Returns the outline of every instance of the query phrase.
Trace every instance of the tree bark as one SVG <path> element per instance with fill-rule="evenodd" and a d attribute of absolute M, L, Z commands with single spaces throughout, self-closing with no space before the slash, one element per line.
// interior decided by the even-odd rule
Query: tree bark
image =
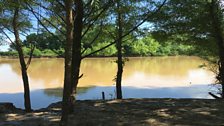
<path fill-rule="evenodd" d="M 220 99 L 221 97 L 218 96 L 210 92 L 209 91 L 209 95 L 213 96 L 212 97 L 216 99 Z"/>
<path fill-rule="evenodd" d="M 29 83 L 27 72 L 27 67 L 25 61 L 23 52 L 21 43 L 20 42 L 19 31 L 18 27 L 19 11 L 19 7 L 17 6 L 15 6 L 14 15 L 12 24 L 14 32 L 15 40 L 16 49 L 19 55 L 19 59 L 21 68 L 23 83 L 24 89 L 24 100 L 25 110 L 26 112 L 30 112 L 32 111 L 31 108 L 30 94 Z M 16 1 L 17 3 L 19 2 L 17 1 Z"/>
<path fill-rule="evenodd" d="M 123 30 L 122 21 L 122 17 L 120 9 L 121 9 L 120 4 L 120 0 L 117 0 L 117 17 L 118 33 L 116 45 L 117 51 L 117 66 L 118 70 L 117 68 L 116 84 L 116 91 L 117 99 L 122 99 L 122 79 L 123 67 L 122 52 L 122 36 Z"/>
<path fill-rule="evenodd" d="M 221 21 L 221 17 L 220 17 L 221 15 L 219 2 L 216 0 L 212 0 L 210 7 L 210 11 L 212 22 L 213 30 L 213 34 L 216 40 L 218 47 L 219 51 L 218 49 L 219 55 L 219 65 L 218 63 L 219 69 L 219 73 L 217 78 L 221 84 L 222 86 L 221 98 L 224 98 L 224 40 L 222 32 L 223 33 L 221 26 L 222 22 Z"/>
<path fill-rule="evenodd" d="M 72 97 L 70 91 L 72 88 L 72 81 L 71 77 L 72 73 L 72 54 L 73 36 L 73 17 L 72 8 L 73 4 L 72 0 L 66 0 L 63 2 L 65 2 L 66 20 L 66 39 L 65 56 L 65 62 L 64 83 L 63 93 L 62 106 L 62 115 L 60 125 L 62 126 L 66 126 L 67 124 L 68 116 L 71 109 L 72 111 L 73 106 L 72 105 Z"/>
<path fill-rule="evenodd" d="M 76 11 L 76 15 L 74 21 L 74 31 L 73 38 L 74 36 L 73 45 L 72 62 L 72 90 L 70 91 L 73 96 L 76 94 L 76 90 L 80 76 L 79 78 L 80 71 L 81 59 L 81 41 L 82 37 L 83 23 L 83 1 L 81 0 L 75 0 Z"/>
<path fill-rule="evenodd" d="M 219 52 L 219 73 L 218 77 L 221 84 L 222 89 L 221 94 L 221 98 L 224 99 L 224 52 L 223 41 L 224 43 L 223 39 L 218 38 L 220 39 L 218 40 Z"/>

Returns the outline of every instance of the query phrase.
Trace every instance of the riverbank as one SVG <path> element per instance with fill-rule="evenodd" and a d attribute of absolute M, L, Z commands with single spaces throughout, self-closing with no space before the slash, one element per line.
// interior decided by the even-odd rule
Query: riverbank
<path fill-rule="evenodd" d="M 223 108 L 224 104 L 224 100 L 192 99 L 126 99 L 124 100 L 115 100 L 103 101 L 99 100 L 83 101 L 77 101 L 74 106 L 74 112 L 69 117 L 69 125 L 74 126 L 101 126 L 105 125 L 110 126 L 132 126 L 145 125 L 156 126 L 160 125 L 164 126 L 183 125 L 201 125 L 206 126 L 213 125 L 224 125 L 224 110 Z M 15 109 L 13 106 L 4 108 L 0 106 L 0 126 L 53 126 L 59 123 L 61 111 L 61 103 L 52 103 L 49 107 L 32 112 L 27 114 L 23 111 L 19 109 Z"/>

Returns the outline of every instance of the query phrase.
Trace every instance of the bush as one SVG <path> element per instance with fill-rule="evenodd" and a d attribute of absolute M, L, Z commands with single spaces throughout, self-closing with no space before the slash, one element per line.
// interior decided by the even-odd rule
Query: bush
<path fill-rule="evenodd" d="M 33 56 L 36 57 L 41 57 L 42 56 L 42 52 L 38 49 L 34 49 Z"/>
<path fill-rule="evenodd" d="M 139 40 L 135 42 L 131 45 L 131 54 L 137 56 L 152 56 L 157 55 L 157 53 L 159 49 L 160 45 L 161 46 L 158 41 L 157 41 L 154 39 L 150 37 L 146 37 L 144 38 Z"/>
<path fill-rule="evenodd" d="M 99 52 L 94 54 L 93 56 L 115 56 L 116 52 L 116 48 L 115 45 L 113 45 Z M 105 43 L 100 43 L 94 46 L 91 51 L 92 52 L 102 48 L 103 47 L 109 44 L 108 42 L 103 42 Z M 88 52 L 90 52 L 89 49 Z"/>
<path fill-rule="evenodd" d="M 57 55 L 55 52 L 49 49 L 45 49 L 44 51 L 43 49 L 41 56 L 48 57 L 56 57 Z"/>

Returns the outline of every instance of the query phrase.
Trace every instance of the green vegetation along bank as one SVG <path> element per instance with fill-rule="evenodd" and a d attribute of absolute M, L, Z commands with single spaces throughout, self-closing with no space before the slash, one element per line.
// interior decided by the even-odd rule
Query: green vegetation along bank
<path fill-rule="evenodd" d="M 200 56 L 209 56 L 214 55 L 212 51 L 205 46 L 187 43 L 182 43 L 175 41 L 168 40 L 163 42 L 160 42 L 155 39 L 151 36 L 146 36 L 142 38 L 134 41 L 129 41 L 123 42 L 123 55 L 126 56 L 175 56 L 179 55 Z M 51 38 L 45 38 L 50 40 L 41 40 L 44 42 L 39 42 L 35 44 L 35 49 L 33 53 L 33 57 L 62 57 L 64 56 L 64 52 L 63 43 L 58 43 L 57 40 L 51 40 Z M 92 56 L 97 57 L 101 57 L 116 56 L 116 49 L 115 45 L 113 45 L 99 52 L 92 55 Z M 90 48 L 89 48 L 84 51 L 83 52 L 83 56 L 84 55 L 88 54 L 105 46 L 109 44 L 109 42 L 97 42 L 99 43 L 94 43 L 94 45 Z M 4 52 L 0 52 L 0 56 L 6 56 L 17 57 L 18 55 L 17 51 L 15 49 L 11 44 L 10 47 L 9 51 Z M 26 42 L 29 40 L 30 36 L 34 36 L 32 34 L 31 35 L 27 37 L 27 39 L 23 41 L 23 48 L 24 54 L 27 58 L 30 54 L 30 44 Z M 84 46 L 83 49 L 84 50 Z"/>

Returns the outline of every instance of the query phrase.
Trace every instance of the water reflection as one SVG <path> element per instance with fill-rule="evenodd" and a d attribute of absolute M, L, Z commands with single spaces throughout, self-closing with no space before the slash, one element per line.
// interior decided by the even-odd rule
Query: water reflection
<path fill-rule="evenodd" d="M 63 92 L 62 88 L 51 88 L 49 89 L 45 89 L 43 90 L 45 95 L 49 96 L 50 98 L 52 96 L 62 98 L 63 94 Z M 78 95 L 87 93 L 89 89 L 94 88 L 92 87 L 78 87 L 77 90 Z"/>
<path fill-rule="evenodd" d="M 174 98 L 212 98 L 208 93 L 208 91 L 214 90 L 216 88 L 211 86 L 205 85 L 194 85 L 196 86 L 182 87 L 177 87 L 153 88 L 139 88 L 127 86 L 122 87 L 123 93 L 123 97 L 126 98 L 165 98 L 169 97 Z M 115 94 L 115 86 L 99 86 L 95 87 L 92 87 L 78 88 L 78 93 L 77 98 L 78 100 L 95 99 L 102 99 L 102 94 L 100 93 L 104 92 L 105 94 L 105 98 L 108 99 L 113 99 L 116 97 Z M 56 88 L 54 89 L 47 89 L 43 90 L 46 95 L 50 97 L 52 96 L 60 98 L 62 98 L 62 88 Z"/>
<path fill-rule="evenodd" d="M 213 82 L 214 75 L 209 71 L 202 69 L 198 68 L 198 66 L 206 61 L 196 57 L 153 57 L 151 58 L 128 58 L 130 59 L 126 64 L 124 70 L 123 81 L 123 85 L 127 86 L 148 87 L 164 87 L 183 86 L 187 86 L 191 83 L 192 84 L 208 84 Z M 64 70 L 63 59 L 34 59 L 28 71 L 30 79 L 31 90 L 50 88 L 62 87 L 63 81 L 63 72 Z M 113 80 L 116 73 L 116 65 L 113 61 L 116 59 L 112 58 L 92 58 L 90 59 L 85 59 L 82 63 L 81 67 L 81 71 L 84 75 L 79 84 L 80 87 L 97 86 L 112 86 L 114 82 Z M 0 79 L 1 86 L 0 92 L 5 93 L 23 92 L 22 82 L 20 74 L 20 68 L 18 60 L 0 59 Z"/>
<path fill-rule="evenodd" d="M 126 98 L 179 98 L 212 98 L 208 95 L 208 91 L 213 89 L 212 88 L 212 87 L 205 85 L 194 85 L 196 86 L 182 87 L 176 87 L 154 88 L 140 88 L 125 86 L 122 88 L 123 92 L 123 97 Z M 35 90 L 31 92 L 32 105 L 33 109 L 37 109 L 45 107 L 52 103 L 60 101 L 62 98 L 62 88 L 56 88 L 54 89 Z M 115 97 L 115 87 L 113 86 L 100 86 L 96 87 L 78 88 L 78 94 L 76 98 L 79 100 L 83 100 L 100 99 L 102 98 L 101 93 L 101 92 L 105 92 L 105 95 L 106 99 L 114 99 Z M 23 108 L 23 93 L 16 93 L 14 94 L 0 94 L 0 101 L 3 102 L 10 102 L 14 103 L 16 107 Z"/>

